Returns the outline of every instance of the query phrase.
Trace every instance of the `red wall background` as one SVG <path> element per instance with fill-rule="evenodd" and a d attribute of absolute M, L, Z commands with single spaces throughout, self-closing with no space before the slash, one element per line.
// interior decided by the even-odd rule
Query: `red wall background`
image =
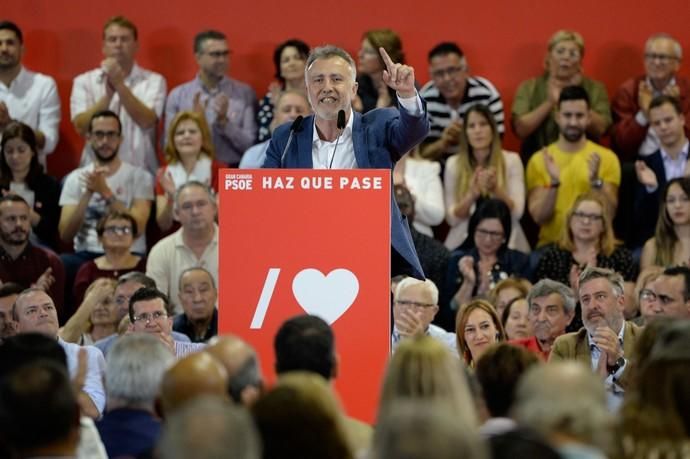
<path fill-rule="evenodd" d="M 472 72 L 490 79 L 502 94 L 508 115 L 517 84 L 541 72 L 546 42 L 556 29 L 568 28 L 580 31 L 585 39 L 584 73 L 605 82 L 611 96 L 618 85 L 628 77 L 642 72 L 642 53 L 644 41 L 650 34 L 663 31 L 674 35 L 688 51 L 690 43 L 690 7 L 687 0 L 666 0 L 661 4 L 623 0 L 581 0 L 569 3 L 540 0 L 486 0 L 480 3 L 431 0 L 416 2 L 348 0 L 344 2 L 331 0 L 295 2 L 272 0 L 231 1 L 209 0 L 194 2 L 175 0 L 111 0 L 107 2 L 88 0 L 5 0 L 0 16 L 16 21 L 24 31 L 26 51 L 24 62 L 27 67 L 51 75 L 56 79 L 62 102 L 61 140 L 55 153 L 49 156 L 50 174 L 62 176 L 76 166 L 83 142 L 69 122 L 69 97 L 73 76 L 99 65 L 101 58 L 101 26 L 109 16 L 124 14 L 138 25 L 140 46 L 138 61 L 142 66 L 160 72 L 166 77 L 169 89 L 193 77 L 196 71 L 192 48 L 193 35 L 203 28 L 216 28 L 227 33 L 232 51 L 231 75 L 251 84 L 261 98 L 273 76 L 272 51 L 277 42 L 296 36 L 315 46 L 328 42 L 340 45 L 356 55 L 363 30 L 389 26 L 401 35 L 409 64 L 414 65 L 419 83 L 428 81 L 426 52 L 440 40 L 457 41 L 466 53 Z M 510 132 L 506 138 L 506 148 L 517 150 L 518 141 Z M 690 67 L 686 59 L 680 72 L 688 77 Z"/>

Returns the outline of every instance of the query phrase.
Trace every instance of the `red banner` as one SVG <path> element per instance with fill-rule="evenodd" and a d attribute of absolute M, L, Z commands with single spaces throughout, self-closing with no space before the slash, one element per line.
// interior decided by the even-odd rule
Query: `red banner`
<path fill-rule="evenodd" d="M 303 169 L 295 170 L 250 170 L 224 169 L 220 174 L 219 218 L 220 240 L 219 332 L 236 334 L 251 343 L 259 353 L 264 374 L 270 382 L 274 379 L 274 359 L 273 340 L 276 332 L 285 319 L 304 313 L 318 315 L 332 325 L 340 364 L 335 387 L 349 415 L 370 422 L 374 420 L 381 384 L 390 347 L 390 170 L 367 170 L 327 171 Z"/>

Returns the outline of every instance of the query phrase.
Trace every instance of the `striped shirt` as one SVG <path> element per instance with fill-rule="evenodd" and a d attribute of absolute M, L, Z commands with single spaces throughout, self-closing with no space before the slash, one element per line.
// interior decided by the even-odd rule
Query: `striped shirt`
<path fill-rule="evenodd" d="M 496 120 L 500 134 L 504 132 L 504 119 L 503 104 L 500 95 L 492 83 L 484 78 L 476 76 L 468 77 L 465 92 L 460 106 L 456 109 L 448 105 L 433 81 L 429 81 L 419 92 L 426 102 L 431 125 L 426 141 L 434 141 L 439 139 L 443 130 L 450 124 L 452 120 L 462 118 L 463 114 L 473 105 L 480 103 L 489 107 Z"/>

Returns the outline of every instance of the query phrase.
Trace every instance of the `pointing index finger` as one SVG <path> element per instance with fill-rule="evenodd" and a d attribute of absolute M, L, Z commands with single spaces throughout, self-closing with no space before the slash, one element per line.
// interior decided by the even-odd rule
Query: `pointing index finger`
<path fill-rule="evenodd" d="M 394 64 L 392 60 L 386 51 L 383 47 L 379 47 L 379 51 L 384 62 L 389 72 L 394 65 Z"/>

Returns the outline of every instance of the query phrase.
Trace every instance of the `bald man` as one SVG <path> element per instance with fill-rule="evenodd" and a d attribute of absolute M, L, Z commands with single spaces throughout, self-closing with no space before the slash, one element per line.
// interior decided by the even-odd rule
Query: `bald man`
<path fill-rule="evenodd" d="M 224 367 L 216 358 L 205 352 L 199 352 L 187 356 L 181 359 L 166 372 L 161 383 L 160 396 L 160 405 L 164 416 L 168 416 L 189 400 L 196 398 L 202 395 L 212 395 L 227 399 L 228 375 Z"/>
<path fill-rule="evenodd" d="M 223 336 L 214 338 L 209 343 L 209 347 L 205 350 L 220 361 L 226 369 L 229 379 L 229 393 L 234 402 L 246 406 L 251 406 L 262 393 L 263 385 L 263 379 L 256 351 L 248 343 L 236 336 Z"/>

